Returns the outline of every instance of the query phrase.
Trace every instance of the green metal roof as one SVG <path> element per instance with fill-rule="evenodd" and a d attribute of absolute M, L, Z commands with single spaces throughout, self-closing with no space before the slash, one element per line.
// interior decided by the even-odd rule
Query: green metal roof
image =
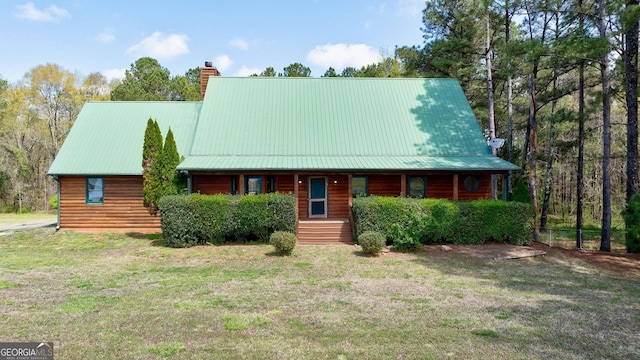
<path fill-rule="evenodd" d="M 463 171 L 519 170 L 519 168 L 513 165 L 506 167 L 510 164 L 499 158 L 490 155 L 486 156 L 264 156 L 251 155 L 247 156 L 190 156 L 180 164 L 180 168 L 185 169 L 206 171 L 216 169 L 244 171 L 259 170 L 284 170 L 317 169 L 355 172 L 359 171 L 424 170 Z"/>
<path fill-rule="evenodd" d="M 322 170 L 373 171 L 412 170 L 500 171 L 519 170 L 517 166 L 492 156 L 478 123 L 458 82 L 453 79 L 308 78 L 236 78 L 210 77 L 204 102 L 89 102 L 84 106 L 49 171 L 49 175 L 137 175 L 141 173 L 141 154 L 147 121 L 150 117 L 157 120 L 164 136 L 170 126 L 174 133 L 179 152 L 186 158 L 177 168 L 181 170 L 249 171 L 256 170 Z"/>
<path fill-rule="evenodd" d="M 142 151 L 146 126 L 149 118 L 157 119 L 164 138 L 170 126 L 180 154 L 185 156 L 190 147 L 202 102 L 88 102 L 83 107 L 57 156 L 49 170 L 49 175 L 137 175 L 141 174 Z"/>
<path fill-rule="evenodd" d="M 518 170 L 517 166 L 492 156 L 477 121 L 457 80 L 451 79 L 326 78 L 236 78 L 210 77 L 190 155 L 178 168 L 185 170 L 261 170 L 276 169 L 297 170 L 333 169 L 356 170 Z"/>

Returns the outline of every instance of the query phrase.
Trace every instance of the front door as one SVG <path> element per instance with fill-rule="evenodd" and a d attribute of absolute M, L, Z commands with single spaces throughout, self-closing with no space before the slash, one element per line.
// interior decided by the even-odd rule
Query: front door
<path fill-rule="evenodd" d="M 327 218 L 327 181 L 326 177 L 310 177 L 309 182 L 309 197 L 308 201 L 309 205 L 309 218 Z"/>

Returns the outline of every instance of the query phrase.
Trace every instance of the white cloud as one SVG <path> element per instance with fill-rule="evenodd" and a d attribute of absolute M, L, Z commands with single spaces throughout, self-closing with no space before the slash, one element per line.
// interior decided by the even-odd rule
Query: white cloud
<path fill-rule="evenodd" d="M 246 66 L 243 65 L 234 75 L 234 76 L 241 77 L 247 77 L 253 74 L 258 74 L 258 75 L 264 70 L 257 68 L 250 68 Z"/>
<path fill-rule="evenodd" d="M 221 72 L 225 71 L 229 69 L 233 63 L 233 61 L 226 55 L 222 55 L 220 56 L 219 56 L 214 59 L 214 63 L 217 69 Z"/>
<path fill-rule="evenodd" d="M 101 42 L 106 43 L 113 42 L 115 39 L 115 30 L 112 28 L 107 28 L 101 33 L 96 36 L 96 39 Z"/>
<path fill-rule="evenodd" d="M 339 71 L 347 67 L 355 67 L 357 68 L 378 62 L 381 59 L 379 53 L 366 44 L 329 44 L 316 46 L 307 56 L 307 60 L 313 64 L 319 66 L 326 68 L 332 67 Z"/>
<path fill-rule="evenodd" d="M 70 13 L 66 10 L 62 8 L 52 5 L 42 10 L 38 9 L 32 2 L 28 2 L 21 5 L 17 5 L 14 12 L 14 16 L 17 18 L 29 20 L 34 21 L 43 21 L 54 22 L 64 18 L 71 17 Z"/>
<path fill-rule="evenodd" d="M 247 41 L 241 38 L 235 38 L 231 40 L 230 40 L 228 44 L 233 47 L 239 49 L 243 50 L 247 50 L 249 47 L 249 45 Z"/>
<path fill-rule="evenodd" d="M 127 54 L 137 58 L 147 56 L 157 59 L 171 59 L 183 54 L 189 53 L 189 49 L 187 43 L 189 40 L 188 36 L 183 34 L 173 34 L 165 35 L 160 32 L 155 32 L 150 36 L 143 39 L 138 43 L 129 47 L 127 50 Z"/>
<path fill-rule="evenodd" d="M 117 69 L 110 69 L 101 71 L 102 74 L 110 81 L 117 79 L 121 80 L 125 78 L 125 73 L 126 69 L 122 68 L 123 69 L 119 69 L 115 68 Z"/>

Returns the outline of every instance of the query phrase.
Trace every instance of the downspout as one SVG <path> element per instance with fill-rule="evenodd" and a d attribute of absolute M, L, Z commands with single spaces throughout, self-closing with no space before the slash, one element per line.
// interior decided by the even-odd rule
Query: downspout
<path fill-rule="evenodd" d="M 505 175 L 503 178 L 503 201 L 505 201 L 505 203 L 508 199 L 508 185 L 510 181 L 511 171 L 509 170 Z"/>
<path fill-rule="evenodd" d="M 57 176 L 54 175 L 53 178 L 56 181 L 57 185 L 57 218 L 56 231 L 60 230 L 60 226 L 61 212 L 60 210 L 61 206 L 61 189 L 60 182 Z"/>

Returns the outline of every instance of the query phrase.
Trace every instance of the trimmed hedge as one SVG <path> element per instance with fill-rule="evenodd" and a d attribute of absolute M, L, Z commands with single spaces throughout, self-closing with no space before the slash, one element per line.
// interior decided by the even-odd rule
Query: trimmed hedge
<path fill-rule="evenodd" d="M 295 234 L 290 232 L 282 231 L 277 231 L 270 235 L 269 243 L 275 248 L 275 252 L 280 255 L 286 256 L 290 256 L 295 248 L 297 242 L 297 238 Z"/>
<path fill-rule="evenodd" d="M 504 242 L 519 245 L 529 244 L 532 240 L 533 222 L 533 210 L 530 204 L 492 200 L 482 200 L 458 202 L 441 199 L 420 199 L 381 197 L 354 198 L 352 210 L 357 237 L 367 231 L 381 232 L 395 247 L 404 250 L 410 250 L 420 244 L 439 242 L 462 244 L 479 244 L 491 241 Z"/>
<path fill-rule="evenodd" d="M 386 243 L 386 239 L 384 235 L 380 233 L 371 231 L 368 231 L 361 234 L 358 238 L 358 242 L 361 247 L 364 254 L 374 256 L 378 256 L 382 251 Z"/>
<path fill-rule="evenodd" d="M 179 195 L 163 197 L 158 204 L 161 216 L 161 226 L 166 244 L 172 247 L 188 247 L 200 244 L 219 244 L 231 238 L 243 241 L 250 237 L 255 237 L 262 241 L 268 240 L 270 234 L 276 231 L 284 231 L 295 232 L 296 226 L 296 201 L 294 196 L 274 193 L 269 194 L 246 196 L 218 195 L 207 195 L 193 194 L 189 196 Z"/>

